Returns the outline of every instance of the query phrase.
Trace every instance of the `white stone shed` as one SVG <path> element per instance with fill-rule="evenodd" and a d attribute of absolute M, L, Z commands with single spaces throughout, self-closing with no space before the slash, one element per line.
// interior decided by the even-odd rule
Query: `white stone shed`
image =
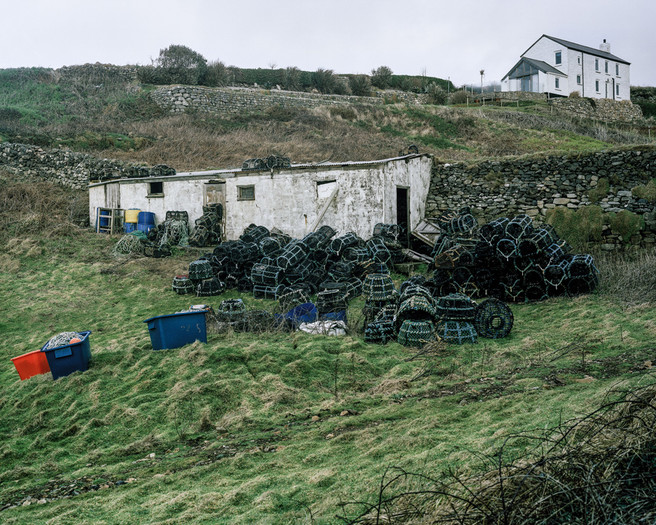
<path fill-rule="evenodd" d="M 432 156 L 427 154 L 412 154 L 404 156 L 371 161 L 290 165 L 291 167 L 260 170 L 235 169 L 180 173 L 172 176 L 118 179 L 89 184 L 89 209 L 91 224 L 95 224 L 97 208 L 137 209 L 154 213 L 158 224 L 165 219 L 166 211 L 187 211 L 192 229 L 195 220 L 203 214 L 203 205 L 221 203 L 224 209 L 224 239 L 229 240 L 237 239 L 249 224 L 261 225 L 270 229 L 274 227 L 294 237 L 300 238 L 324 225 L 329 225 L 340 233 L 353 232 L 364 238 L 370 238 L 376 223 L 399 224 L 411 232 L 424 217 L 425 203 L 431 179 Z"/>

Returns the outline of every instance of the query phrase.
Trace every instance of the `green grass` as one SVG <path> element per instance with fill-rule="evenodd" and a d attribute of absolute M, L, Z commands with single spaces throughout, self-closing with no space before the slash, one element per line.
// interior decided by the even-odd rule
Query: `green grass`
<path fill-rule="evenodd" d="M 209 334 L 207 344 L 196 343 L 177 350 L 152 351 L 144 318 L 183 310 L 200 299 L 171 292 L 171 277 L 184 271 L 197 254 L 185 252 L 169 259 L 117 261 L 109 255 L 116 240 L 86 232 L 70 236 L 33 237 L 30 242 L 9 242 L 11 253 L 0 261 L 0 296 L 7 299 L 1 326 L 4 342 L 0 381 L 0 461 L 0 506 L 21 505 L 1 512 L 3 523 L 335 523 L 340 503 L 372 497 L 387 465 L 437 475 L 448 468 L 477 469 L 480 454 L 492 453 L 505 437 L 521 430 L 538 431 L 594 409 L 610 388 L 635 385 L 653 380 L 645 363 L 654 358 L 655 323 L 647 306 L 622 307 L 603 294 L 512 306 L 516 323 L 508 339 L 446 348 L 437 354 L 410 360 L 417 352 L 394 343 L 383 346 L 366 344 L 358 333 L 338 339 L 304 334 Z M 48 374 L 21 382 L 9 358 L 41 347 L 50 336 L 68 330 L 91 330 L 92 363 L 90 370 L 53 381 Z M 244 297 L 249 308 L 273 308 L 276 304 Z M 237 297 L 236 291 L 205 300 L 215 307 L 225 298 Z M 349 318 L 356 322 L 362 299 L 353 303 Z M 520 454 L 531 445 L 517 441 L 513 452 Z"/>

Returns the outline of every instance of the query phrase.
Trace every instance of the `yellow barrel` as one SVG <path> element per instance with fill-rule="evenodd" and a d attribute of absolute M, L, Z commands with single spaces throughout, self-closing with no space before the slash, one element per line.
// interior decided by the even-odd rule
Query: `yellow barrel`
<path fill-rule="evenodd" d="M 127 209 L 129 210 L 125 210 L 125 213 L 124 222 L 129 223 L 136 223 L 138 222 L 138 218 L 139 212 L 142 210 L 136 209 Z"/>

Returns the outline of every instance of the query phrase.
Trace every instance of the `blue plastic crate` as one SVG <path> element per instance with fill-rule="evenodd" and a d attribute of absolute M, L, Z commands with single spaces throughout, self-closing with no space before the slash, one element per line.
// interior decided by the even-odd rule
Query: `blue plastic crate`
<path fill-rule="evenodd" d="M 47 341 L 41 349 L 46 355 L 53 379 L 57 379 L 68 375 L 76 371 L 87 371 L 91 357 L 89 338 L 90 331 L 79 332 L 82 341 L 53 348 L 46 349 Z"/>
<path fill-rule="evenodd" d="M 170 349 L 184 346 L 198 340 L 207 344 L 207 339 L 205 311 L 191 311 L 159 316 L 147 319 L 143 322 L 147 324 L 153 350 Z"/>

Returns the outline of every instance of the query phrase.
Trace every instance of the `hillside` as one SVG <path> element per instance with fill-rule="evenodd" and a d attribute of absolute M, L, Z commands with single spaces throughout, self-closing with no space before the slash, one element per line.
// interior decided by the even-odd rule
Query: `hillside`
<path fill-rule="evenodd" d="M 245 159 L 276 154 L 287 156 L 294 162 L 317 162 L 327 160 L 368 160 L 392 156 L 412 144 L 446 162 L 483 159 L 540 152 L 569 152 L 599 150 L 622 145 L 654 142 L 647 128 L 608 124 L 554 115 L 545 102 L 524 102 L 518 106 L 483 106 L 469 107 L 465 104 L 444 106 L 392 104 L 373 106 L 359 104 L 312 109 L 273 107 L 265 111 L 247 112 L 232 116 L 193 113 L 173 116 L 162 112 L 147 96 L 151 86 L 122 82 L 92 82 L 58 77 L 50 70 L 0 70 L 0 140 L 28 143 L 87 152 L 103 157 L 171 166 L 180 171 L 240 166 Z"/>
<path fill-rule="evenodd" d="M 0 381 L 0 521 L 7 524 L 348 523 L 541 523 L 575 521 L 592 524 L 653 522 L 654 434 L 656 258 L 650 252 L 617 258 L 595 254 L 602 282 L 593 294 L 510 305 L 516 322 L 508 338 L 461 345 L 434 344 L 422 350 L 363 342 L 363 298 L 350 302 L 348 336 L 334 337 L 272 331 L 263 334 L 209 332 L 207 345 L 197 342 L 175 350 L 153 351 L 144 319 L 183 310 L 201 301 L 216 307 L 224 299 L 241 297 L 249 309 L 279 310 L 279 304 L 230 291 L 216 297 L 179 296 L 171 290 L 172 277 L 185 272 L 203 250 L 181 249 L 166 259 L 116 257 L 112 252 L 119 238 L 95 234 L 82 227 L 88 215 L 87 193 L 36 181 L 19 181 L 0 167 L 0 290 L 4 308 L 0 326 L 4 341 Z M 291 110 L 282 108 L 230 117 L 162 114 L 147 98 L 149 86 L 65 84 L 42 70 L 0 70 L 0 137 L 4 140 L 68 148 L 105 157 L 172 166 L 179 170 L 236 167 L 246 159 L 278 152 L 295 161 L 366 160 L 393 155 L 412 143 L 446 161 L 482 159 L 547 151 L 587 151 L 650 141 L 640 130 L 553 116 L 546 105 L 531 103 L 519 107 L 407 106 L 398 104 Z M 90 330 L 92 360 L 89 370 L 53 381 L 48 373 L 21 382 L 10 358 L 38 349 L 55 333 Z M 537 479 L 561 483 L 557 490 L 531 487 Z M 518 480 L 511 498 L 502 489 Z M 407 276 L 392 274 L 397 288 Z"/>

